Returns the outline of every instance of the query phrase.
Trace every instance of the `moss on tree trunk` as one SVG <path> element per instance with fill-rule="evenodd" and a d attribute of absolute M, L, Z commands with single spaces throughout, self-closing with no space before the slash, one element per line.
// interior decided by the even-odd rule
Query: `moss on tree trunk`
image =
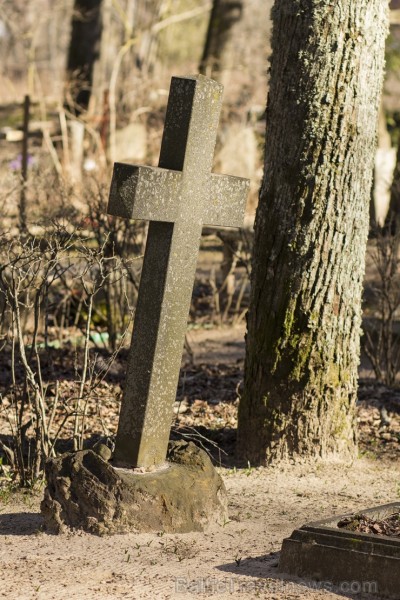
<path fill-rule="evenodd" d="M 355 410 L 361 317 L 361 298 L 369 215 L 369 204 L 376 142 L 377 120 L 383 74 L 388 4 L 386 0 L 276 0 L 274 9 L 270 89 L 268 101 L 265 169 L 256 219 L 251 301 L 249 310 L 244 391 L 239 410 L 239 453 L 254 464 L 295 455 L 344 456 L 355 455 Z"/>

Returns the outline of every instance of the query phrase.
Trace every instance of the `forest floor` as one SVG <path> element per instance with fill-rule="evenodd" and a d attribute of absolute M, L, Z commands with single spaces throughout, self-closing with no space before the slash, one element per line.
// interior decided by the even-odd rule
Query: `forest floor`
<path fill-rule="evenodd" d="M 1 565 L 0 596 L 9 600 L 47 600 L 173 598 L 265 598 L 269 600 L 326 599 L 353 597 L 348 593 L 350 582 L 344 582 L 341 589 L 325 581 L 325 588 L 279 573 L 277 566 L 282 540 L 304 523 L 396 501 L 400 494 L 400 393 L 366 379 L 369 373 L 362 365 L 358 413 L 360 432 L 360 458 L 352 463 L 287 463 L 266 468 L 238 467 L 234 457 L 237 399 L 242 378 L 244 350 L 244 326 L 229 329 L 190 331 L 189 340 L 193 353 L 194 365 L 187 362 L 182 374 L 176 406 L 176 430 L 198 438 L 224 467 L 218 467 L 228 490 L 229 504 L 229 521 L 222 527 L 215 527 L 205 533 L 183 534 L 127 534 L 100 538 L 82 532 L 53 536 L 43 532 L 39 506 L 42 492 L 15 493 L 5 486 L 0 493 L 0 557 Z M 124 353 L 99 393 L 106 399 L 102 422 L 112 434 L 115 427 L 115 387 L 124 367 Z M 98 414 L 94 411 L 92 415 L 93 428 L 100 432 Z M 386 407 L 389 424 L 383 425 L 381 409 Z"/>

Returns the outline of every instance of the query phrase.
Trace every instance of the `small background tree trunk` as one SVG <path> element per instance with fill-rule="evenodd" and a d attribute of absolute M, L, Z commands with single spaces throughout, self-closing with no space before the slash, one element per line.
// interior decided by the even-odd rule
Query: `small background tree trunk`
<path fill-rule="evenodd" d="M 243 12 L 243 0 L 214 0 L 208 28 L 200 70 L 209 77 L 214 77 L 219 74 L 227 67 L 232 67 L 232 52 L 234 48 L 235 40 L 235 24 L 241 19 Z"/>
<path fill-rule="evenodd" d="M 249 313 L 244 391 L 239 408 L 239 453 L 253 464 L 295 455 L 355 456 L 355 410 L 361 317 L 361 298 L 379 103 L 382 86 L 388 3 L 384 0 L 345 0 L 333 3 L 329 0 L 278 0 L 274 5 L 270 91 L 267 110 L 267 135 L 264 177 L 256 219 L 251 301 Z"/>
<path fill-rule="evenodd" d="M 267 56 L 270 50 L 269 44 L 271 23 L 269 14 L 274 0 L 214 0 L 209 22 L 203 54 L 199 68 L 200 72 L 221 82 L 225 87 L 225 101 L 233 100 L 239 104 L 244 104 L 251 98 L 253 103 L 265 103 L 260 91 L 265 89 L 266 81 L 266 70 L 265 65 Z"/>
<path fill-rule="evenodd" d="M 67 67 L 68 85 L 66 103 L 71 112 L 79 114 L 88 108 L 92 87 L 94 65 L 99 56 L 102 27 L 102 0 L 75 0 L 73 13 L 71 39 L 69 47 Z"/>
<path fill-rule="evenodd" d="M 399 231 L 400 211 L 400 133 L 397 147 L 396 160 L 390 192 L 390 197 L 389 210 L 386 219 L 386 227 L 391 230 L 392 233 Z"/>

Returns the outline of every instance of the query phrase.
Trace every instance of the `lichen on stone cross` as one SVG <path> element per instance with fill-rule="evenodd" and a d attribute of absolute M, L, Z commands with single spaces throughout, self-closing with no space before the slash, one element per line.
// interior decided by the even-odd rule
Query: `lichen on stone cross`
<path fill-rule="evenodd" d="M 113 462 L 114 466 L 145 467 L 157 466 L 165 462 L 179 374 L 202 229 L 203 225 L 241 227 L 249 183 L 247 179 L 211 173 L 223 88 L 220 84 L 202 76 L 172 78 L 158 168 L 115 163 L 108 208 L 109 214 L 130 219 L 150 220 L 135 317 Z"/>

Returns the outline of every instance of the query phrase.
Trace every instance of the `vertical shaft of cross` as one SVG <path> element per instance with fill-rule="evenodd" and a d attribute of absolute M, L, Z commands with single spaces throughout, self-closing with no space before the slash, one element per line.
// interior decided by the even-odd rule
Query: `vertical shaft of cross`
<path fill-rule="evenodd" d="M 208 201 L 207 190 L 210 186 L 211 169 L 222 97 L 222 86 L 205 78 L 173 78 L 171 86 L 159 163 L 161 168 L 183 172 L 178 192 L 179 196 L 178 214 L 175 223 L 150 221 L 134 324 L 131 349 L 129 354 L 126 380 L 115 447 L 114 464 L 118 466 L 150 467 L 160 464 L 165 460 L 170 430 L 173 404 L 175 397 L 197 260 L 198 251 L 204 215 L 204 203 Z"/>

